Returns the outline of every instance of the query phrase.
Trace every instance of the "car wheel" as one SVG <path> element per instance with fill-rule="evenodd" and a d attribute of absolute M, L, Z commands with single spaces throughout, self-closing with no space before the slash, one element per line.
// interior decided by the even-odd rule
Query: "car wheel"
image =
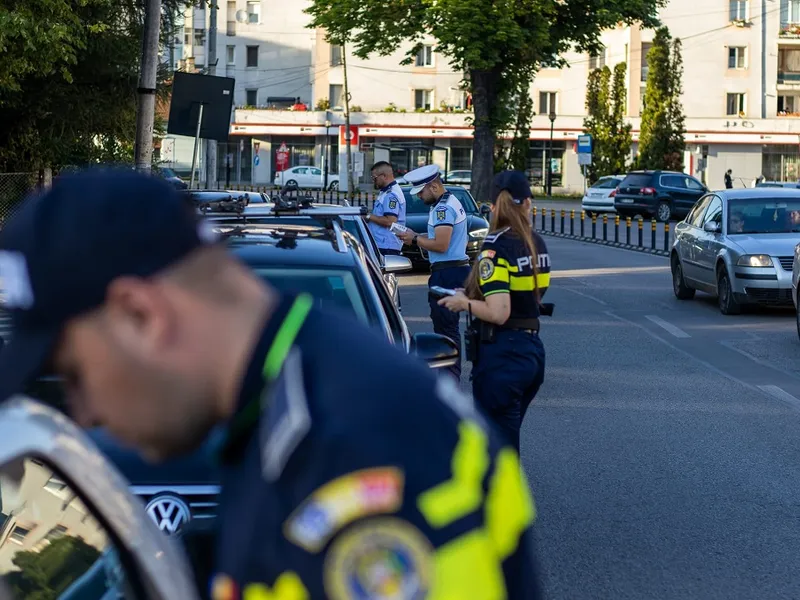
<path fill-rule="evenodd" d="M 335 191 L 339 189 L 339 183 L 338 181 L 334 181 L 329 184 L 329 188 L 327 188 L 331 191 Z"/>
<path fill-rule="evenodd" d="M 729 276 L 725 267 L 721 267 L 718 272 L 717 278 L 718 300 L 719 309 L 723 315 L 736 315 L 741 313 L 741 305 L 735 300 Z"/>
<path fill-rule="evenodd" d="M 656 212 L 656 217 L 658 221 L 663 222 L 669 222 L 672 215 L 672 210 L 669 202 L 663 201 L 658 204 Z"/>
<path fill-rule="evenodd" d="M 296 180 L 291 179 L 286 182 L 286 187 L 289 188 L 297 188 L 298 186 L 298 184 Z"/>
<path fill-rule="evenodd" d="M 688 286 L 685 281 L 683 276 L 681 262 L 674 254 L 671 261 L 671 266 L 673 282 L 673 290 L 677 299 L 684 300 L 690 300 L 694 298 L 696 290 Z"/>

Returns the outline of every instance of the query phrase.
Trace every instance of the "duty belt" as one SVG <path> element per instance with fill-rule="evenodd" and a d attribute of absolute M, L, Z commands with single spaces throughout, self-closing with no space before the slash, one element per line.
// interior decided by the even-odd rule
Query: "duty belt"
<path fill-rule="evenodd" d="M 452 261 L 442 261 L 435 263 L 431 263 L 431 272 L 433 272 L 449 268 L 469 266 L 469 260 L 454 260 Z"/>
<path fill-rule="evenodd" d="M 514 319 L 510 318 L 499 328 L 502 329 L 530 331 L 537 333 L 540 329 L 539 318 L 518 318 Z"/>

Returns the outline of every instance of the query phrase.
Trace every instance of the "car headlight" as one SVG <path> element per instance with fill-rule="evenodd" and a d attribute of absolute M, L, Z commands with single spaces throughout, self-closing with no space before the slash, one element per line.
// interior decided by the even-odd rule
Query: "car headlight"
<path fill-rule="evenodd" d="M 482 239 L 486 237 L 488 233 L 488 228 L 483 228 L 481 229 L 477 229 L 469 232 L 470 237 L 474 239 Z"/>
<path fill-rule="evenodd" d="M 759 254 L 761 255 L 746 255 L 739 258 L 737 262 L 737 266 L 756 267 L 770 267 L 774 265 L 769 255 Z"/>

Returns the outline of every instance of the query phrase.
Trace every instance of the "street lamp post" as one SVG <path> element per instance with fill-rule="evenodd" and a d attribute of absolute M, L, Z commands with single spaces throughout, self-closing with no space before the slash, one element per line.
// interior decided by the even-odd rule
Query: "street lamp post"
<path fill-rule="evenodd" d="M 329 130 L 331 126 L 331 121 L 326 119 L 325 123 L 326 133 L 325 141 L 324 158 L 324 180 L 323 187 L 326 192 L 328 188 L 329 155 Z"/>
<path fill-rule="evenodd" d="M 549 119 L 551 124 L 550 133 L 550 139 L 548 151 L 547 170 L 547 177 L 546 181 L 547 187 L 547 197 L 552 196 L 552 170 L 553 146 L 554 124 L 557 116 L 554 108 L 551 108 L 549 115 Z"/>

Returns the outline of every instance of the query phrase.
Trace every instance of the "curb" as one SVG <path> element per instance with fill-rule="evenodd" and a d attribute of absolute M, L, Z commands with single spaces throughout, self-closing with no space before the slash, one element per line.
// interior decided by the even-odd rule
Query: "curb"
<path fill-rule="evenodd" d="M 535 229 L 536 233 L 543 235 L 560 238 L 592 243 L 606 246 L 664 257 L 670 257 L 669 251 L 660 250 L 647 247 L 631 245 L 621 242 L 617 242 L 610 240 L 604 240 L 595 238 L 545 230 Z"/>

